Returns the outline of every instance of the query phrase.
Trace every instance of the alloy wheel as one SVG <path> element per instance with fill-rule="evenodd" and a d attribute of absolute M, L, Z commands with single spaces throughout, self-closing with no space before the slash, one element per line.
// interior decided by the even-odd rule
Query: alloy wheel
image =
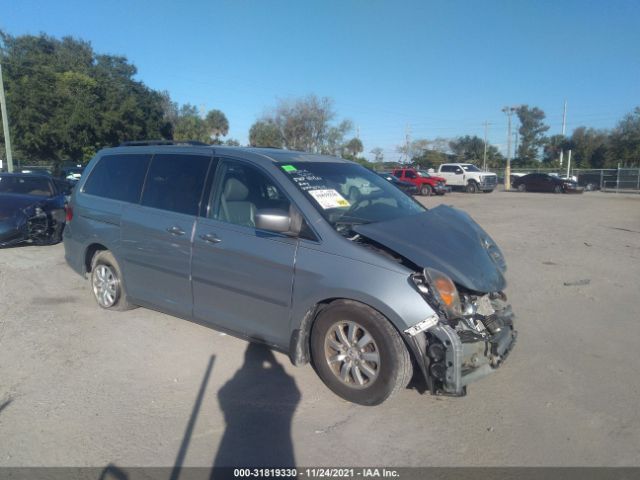
<path fill-rule="evenodd" d="M 92 277 L 93 291 L 96 299 L 100 306 L 104 308 L 108 308 L 114 305 L 118 298 L 119 284 L 119 280 L 111 266 L 103 264 L 100 264 L 95 266 Z"/>
<path fill-rule="evenodd" d="M 368 331 L 359 324 L 352 321 L 338 321 L 327 332 L 325 339 L 325 359 L 334 375 L 344 384 L 352 388 L 360 389 L 369 387 L 378 377 L 381 365 L 379 349 L 375 341 Z"/>

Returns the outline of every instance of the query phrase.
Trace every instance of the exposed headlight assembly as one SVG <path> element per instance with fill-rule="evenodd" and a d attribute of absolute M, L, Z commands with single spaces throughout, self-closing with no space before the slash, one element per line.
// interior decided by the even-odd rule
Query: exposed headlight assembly
<path fill-rule="evenodd" d="M 456 287 L 450 277 L 436 269 L 430 268 L 424 268 L 424 276 L 415 274 L 412 278 L 417 288 L 425 297 L 434 299 L 445 313 L 449 318 L 453 318 L 461 316 L 462 312 L 460 297 Z"/>

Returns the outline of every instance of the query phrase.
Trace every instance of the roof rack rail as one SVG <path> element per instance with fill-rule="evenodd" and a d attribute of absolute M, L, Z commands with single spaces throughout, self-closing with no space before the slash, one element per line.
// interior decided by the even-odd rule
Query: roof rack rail
<path fill-rule="evenodd" d="M 180 145 L 203 146 L 210 146 L 210 144 L 203 142 L 192 140 L 179 141 L 171 140 L 165 140 L 151 140 L 129 141 L 124 142 L 120 143 L 119 147 L 140 146 L 169 145 Z"/>

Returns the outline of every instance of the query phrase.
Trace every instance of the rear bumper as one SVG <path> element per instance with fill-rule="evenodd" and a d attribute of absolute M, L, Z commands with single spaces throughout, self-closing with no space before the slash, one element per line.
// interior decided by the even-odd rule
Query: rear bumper
<path fill-rule="evenodd" d="M 514 347 L 517 337 L 513 324 L 514 316 L 510 306 L 495 314 L 503 327 L 491 336 L 482 337 L 467 331 L 462 335 L 448 325 L 441 323 L 431 328 L 424 333 L 407 339 L 426 384 L 426 390 L 434 394 L 457 396 L 465 396 L 467 385 L 488 376 L 501 366 Z"/>

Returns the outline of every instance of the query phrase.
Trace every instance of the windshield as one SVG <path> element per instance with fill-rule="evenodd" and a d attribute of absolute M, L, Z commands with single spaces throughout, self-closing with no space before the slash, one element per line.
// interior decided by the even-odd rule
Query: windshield
<path fill-rule="evenodd" d="M 426 209 L 385 179 L 360 165 L 344 163 L 302 162 L 298 163 L 277 164 L 291 180 L 308 198 L 321 215 L 337 230 L 344 233 L 349 230 L 352 225 L 378 222 L 421 213 Z"/>
<path fill-rule="evenodd" d="M 480 172 L 482 171 L 475 166 L 471 164 L 464 164 L 460 166 L 466 171 L 471 172 Z"/>
<path fill-rule="evenodd" d="M 420 170 L 419 169 L 418 174 L 420 177 L 424 177 L 428 178 L 432 176 L 426 171 L 424 170 Z"/>
<path fill-rule="evenodd" d="M 47 178 L 24 176 L 0 176 L 0 193 L 8 193 L 21 194 L 48 197 L 53 195 L 50 182 Z"/>

